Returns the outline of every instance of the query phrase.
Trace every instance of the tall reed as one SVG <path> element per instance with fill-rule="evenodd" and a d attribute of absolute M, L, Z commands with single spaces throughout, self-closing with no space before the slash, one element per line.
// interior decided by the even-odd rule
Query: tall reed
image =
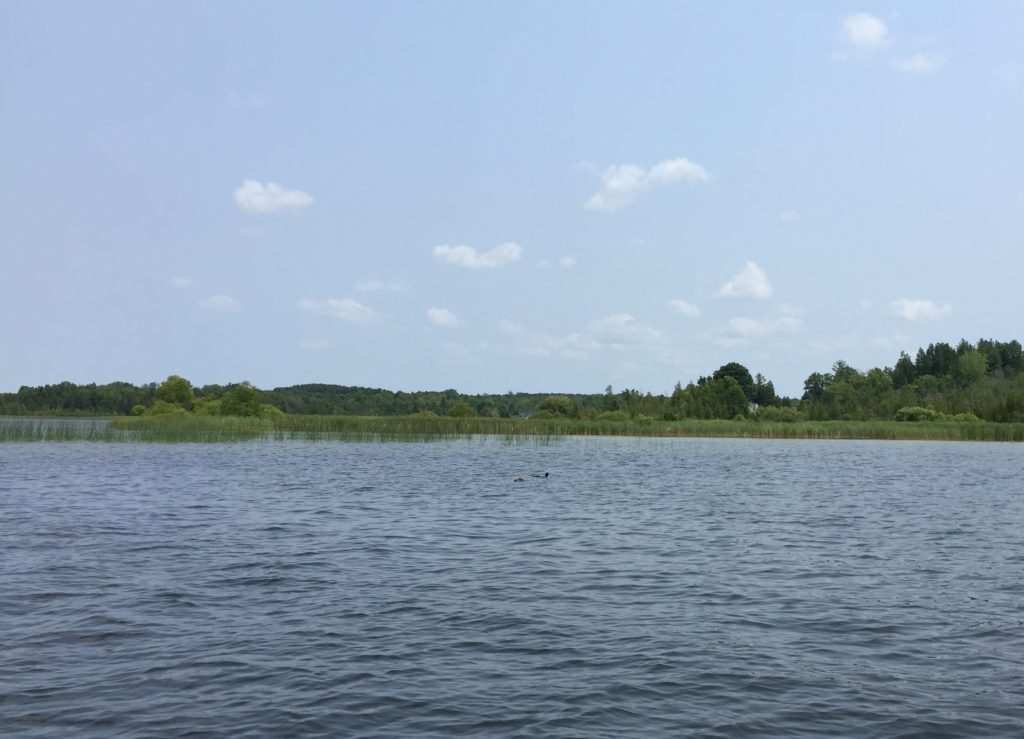
<path fill-rule="evenodd" d="M 0 418 L 0 442 L 35 441 L 73 441 L 216 442 L 289 439 L 355 441 L 414 441 L 461 438 L 483 435 L 503 437 L 508 440 L 529 437 L 531 441 L 568 436 L 714 437 L 788 439 L 878 439 L 992 441 L 1024 441 L 1024 424 L 933 422 L 890 422 L 816 421 L 788 423 L 745 420 L 607 421 L 562 418 L 556 419 L 457 418 L 415 415 L 379 417 L 290 415 L 256 418 L 183 415 L 122 417 L 106 420 Z"/>

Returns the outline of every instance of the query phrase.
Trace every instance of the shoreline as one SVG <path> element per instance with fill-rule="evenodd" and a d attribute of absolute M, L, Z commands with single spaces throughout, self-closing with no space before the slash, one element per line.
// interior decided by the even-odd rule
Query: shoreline
<path fill-rule="evenodd" d="M 608 421 L 569 419 L 456 418 L 433 416 L 305 416 L 238 417 L 179 415 L 162 416 L 45 418 L 32 416 L 0 417 L 0 443 L 7 441 L 212 442 L 286 439 L 319 440 L 407 440 L 457 438 L 477 436 L 542 437 L 599 436 L 649 438 L 724 438 L 830 440 L 962 441 L 1024 442 L 1024 423 L 961 422 L 835 421 L 770 422 L 750 420 Z"/>

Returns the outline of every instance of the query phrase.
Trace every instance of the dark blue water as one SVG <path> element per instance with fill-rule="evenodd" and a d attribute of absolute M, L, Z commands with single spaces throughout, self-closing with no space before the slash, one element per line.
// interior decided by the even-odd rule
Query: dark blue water
<path fill-rule="evenodd" d="M 277 736 L 424 737 L 435 736 L 642 737 L 853 736 L 1024 736 L 1024 445 L 948 443 L 570 439 L 550 445 L 471 441 L 412 444 L 274 443 L 195 445 L 48 443 L 0 445 L 0 732 L 20 736 Z"/>

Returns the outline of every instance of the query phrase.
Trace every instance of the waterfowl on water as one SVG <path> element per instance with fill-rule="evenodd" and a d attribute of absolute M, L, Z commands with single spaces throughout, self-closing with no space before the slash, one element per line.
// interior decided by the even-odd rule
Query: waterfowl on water
<path fill-rule="evenodd" d="M 514 482 L 523 482 L 526 480 L 520 475 L 514 479 Z"/>
<path fill-rule="evenodd" d="M 549 477 L 549 472 L 545 472 L 541 474 L 534 474 L 533 476 L 537 478 L 541 478 L 545 479 Z"/>

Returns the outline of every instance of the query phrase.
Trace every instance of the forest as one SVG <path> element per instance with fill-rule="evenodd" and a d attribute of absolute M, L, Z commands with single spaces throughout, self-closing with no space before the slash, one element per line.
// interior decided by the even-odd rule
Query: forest
<path fill-rule="evenodd" d="M 678 382 L 669 394 L 656 394 L 630 389 L 591 394 L 547 394 L 519 393 L 468 395 L 453 390 L 408 392 L 327 384 L 307 384 L 261 390 L 246 382 L 195 387 L 185 378 L 173 374 L 162 382 L 138 386 L 125 382 L 78 385 L 70 382 L 34 387 L 23 386 L 16 393 L 0 393 L 0 416 L 114 416 L 189 413 L 199 415 L 254 416 L 282 414 L 365 416 L 397 416 L 421 414 L 458 417 L 559 418 L 618 420 L 747 419 L 773 421 L 832 420 L 963 421 L 1024 422 L 1024 353 L 1020 342 L 984 339 L 972 344 L 963 339 L 955 346 L 939 342 L 918 350 L 914 358 L 903 352 L 891 366 L 858 370 L 840 359 L 826 372 L 812 372 L 806 379 L 801 398 L 778 397 L 770 380 L 733 361 L 685 386 Z"/>

